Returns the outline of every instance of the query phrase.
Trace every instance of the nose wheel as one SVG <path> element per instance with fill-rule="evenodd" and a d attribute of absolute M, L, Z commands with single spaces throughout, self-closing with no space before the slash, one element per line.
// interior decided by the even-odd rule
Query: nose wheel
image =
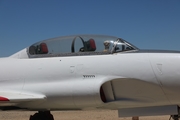
<path fill-rule="evenodd" d="M 169 120 L 172 120 L 170 119 L 175 120 L 179 120 L 180 116 L 178 115 L 171 115 Z"/>
<path fill-rule="evenodd" d="M 51 111 L 38 111 L 38 113 L 34 113 L 36 114 L 30 116 L 29 120 L 54 120 L 53 115 L 49 112 Z"/>
<path fill-rule="evenodd" d="M 180 120 L 180 107 L 178 107 L 178 114 L 175 115 L 171 115 L 169 119 L 169 120 L 173 119 L 171 120 Z"/>

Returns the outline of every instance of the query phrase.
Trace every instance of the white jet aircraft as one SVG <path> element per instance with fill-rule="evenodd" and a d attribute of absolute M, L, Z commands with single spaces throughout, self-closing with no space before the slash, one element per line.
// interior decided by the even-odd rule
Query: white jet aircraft
<path fill-rule="evenodd" d="M 180 115 L 179 111 L 180 99 L 180 52 L 176 51 L 145 50 L 141 50 L 124 40 L 123 39 L 111 36 L 95 35 L 76 35 L 72 36 L 59 37 L 38 42 L 12 55 L 12 56 L 0 59 L 0 110 L 14 110 L 18 109 L 36 111 L 40 112 L 30 116 L 30 120 L 53 120 L 53 117 L 50 111 L 65 110 L 94 110 L 103 109 L 118 110 L 119 117 L 146 116 L 153 115 L 171 115 L 173 120 L 178 120 Z"/>

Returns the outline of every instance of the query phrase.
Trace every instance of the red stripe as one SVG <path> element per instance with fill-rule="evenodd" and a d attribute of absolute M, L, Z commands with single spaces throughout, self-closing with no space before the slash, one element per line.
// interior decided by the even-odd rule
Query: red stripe
<path fill-rule="evenodd" d="M 0 97 L 0 101 L 8 101 L 10 100 L 4 97 Z"/>

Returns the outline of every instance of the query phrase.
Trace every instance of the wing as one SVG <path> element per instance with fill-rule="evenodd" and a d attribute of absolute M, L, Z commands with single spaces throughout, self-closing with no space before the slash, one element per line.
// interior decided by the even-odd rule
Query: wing
<path fill-rule="evenodd" d="M 44 100 L 46 99 L 46 96 L 41 94 L 30 93 L 24 92 L 25 93 L 21 92 L 17 92 L 19 91 L 13 92 L 15 91 L 11 92 L 13 91 L 1 91 L 0 94 L 0 109 L 2 109 L 6 107 L 17 106 L 18 104 L 22 104 L 22 103 L 35 101 Z"/>

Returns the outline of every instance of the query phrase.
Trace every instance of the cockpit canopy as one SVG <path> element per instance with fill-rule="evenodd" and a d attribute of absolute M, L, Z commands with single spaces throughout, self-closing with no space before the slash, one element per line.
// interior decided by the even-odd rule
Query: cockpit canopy
<path fill-rule="evenodd" d="M 10 57 L 15 58 L 23 59 L 30 58 L 35 58 L 54 57 L 73 56 L 82 56 L 87 55 L 85 56 L 92 55 L 102 55 L 118 53 L 131 52 L 138 51 L 139 49 L 133 45 L 124 40 L 123 39 L 111 36 L 101 35 L 74 35 L 72 36 L 67 36 L 49 39 L 42 41 L 36 43 L 27 48 L 24 49 L 10 56 Z"/>
<path fill-rule="evenodd" d="M 32 45 L 28 48 L 28 54 L 30 58 L 39 57 L 45 57 L 64 56 L 89 55 L 111 54 L 120 52 L 124 52 L 138 50 L 138 48 L 130 44 L 124 40 L 123 39 L 111 36 L 97 35 L 76 35 L 72 36 L 67 36 L 50 39 L 39 42 Z"/>

